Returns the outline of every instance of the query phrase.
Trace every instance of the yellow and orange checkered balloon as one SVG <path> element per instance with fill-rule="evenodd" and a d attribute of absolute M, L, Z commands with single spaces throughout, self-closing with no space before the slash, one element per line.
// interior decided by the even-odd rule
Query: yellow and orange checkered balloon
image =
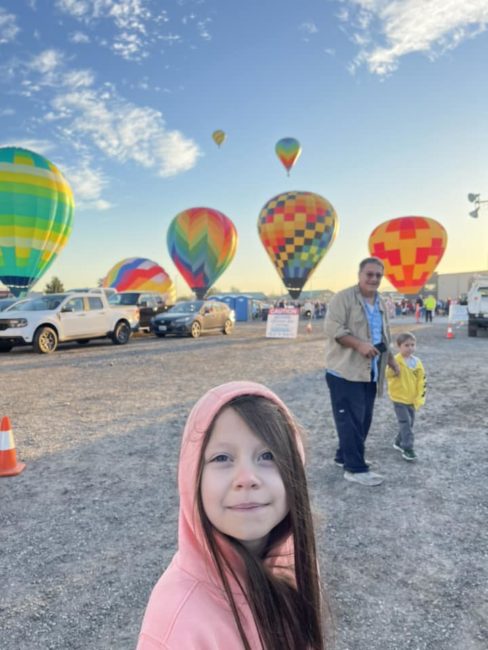
<path fill-rule="evenodd" d="M 368 243 L 371 255 L 380 258 L 385 264 L 385 276 L 396 289 L 404 294 L 415 294 L 419 292 L 429 279 L 443 256 L 447 245 L 447 232 L 441 224 L 432 219 L 419 216 L 409 216 L 396 218 L 381 224 L 374 229 L 369 238 Z"/>

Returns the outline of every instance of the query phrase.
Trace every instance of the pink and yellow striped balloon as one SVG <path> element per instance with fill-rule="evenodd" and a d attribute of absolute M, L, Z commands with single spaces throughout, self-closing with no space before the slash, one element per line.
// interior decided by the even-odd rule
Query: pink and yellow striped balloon
<path fill-rule="evenodd" d="M 214 209 L 203 207 L 187 209 L 175 216 L 168 229 L 167 238 L 168 249 L 173 261 L 190 288 L 195 292 L 198 298 L 203 298 L 208 290 L 226 269 L 232 260 L 236 251 L 238 238 L 236 229 L 232 221 L 222 213 Z"/>

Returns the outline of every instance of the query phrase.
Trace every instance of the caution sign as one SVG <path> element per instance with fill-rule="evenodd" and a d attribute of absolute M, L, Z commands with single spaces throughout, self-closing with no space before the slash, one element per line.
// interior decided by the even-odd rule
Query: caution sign
<path fill-rule="evenodd" d="M 266 337 L 273 338 L 297 338 L 299 319 L 299 309 L 294 307 L 286 307 L 284 308 L 274 308 L 270 309 L 267 321 L 266 333 Z"/>

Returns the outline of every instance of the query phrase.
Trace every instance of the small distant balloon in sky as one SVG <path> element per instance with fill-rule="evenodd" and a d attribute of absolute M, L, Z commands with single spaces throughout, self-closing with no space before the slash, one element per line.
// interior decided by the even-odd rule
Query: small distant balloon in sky
<path fill-rule="evenodd" d="M 261 210 L 258 220 L 258 232 L 263 245 L 290 295 L 294 299 L 298 298 L 304 286 L 332 244 L 338 232 L 338 216 L 329 201 L 321 196 L 310 192 L 294 191 L 279 194 L 268 201 Z"/>
<path fill-rule="evenodd" d="M 220 148 L 221 144 L 222 145 L 226 138 L 226 133 L 222 130 L 216 130 L 212 133 L 212 137 L 214 141 L 218 146 Z"/>
<path fill-rule="evenodd" d="M 236 251 L 238 238 L 236 229 L 232 221 L 222 213 L 214 209 L 202 207 L 188 209 L 176 215 L 168 228 L 167 237 L 168 250 L 173 261 L 190 288 L 194 291 L 199 299 L 203 298 L 209 289 L 226 269 L 234 257 Z"/>
<path fill-rule="evenodd" d="M 404 294 L 415 294 L 419 292 L 429 279 L 442 258 L 447 246 L 447 233 L 443 226 L 433 219 L 420 216 L 406 216 L 392 219 L 381 224 L 374 229 L 369 238 L 368 244 L 371 255 L 380 258 L 385 264 L 385 276 L 398 291 Z"/>
<path fill-rule="evenodd" d="M 72 230 L 74 207 L 74 201 L 71 188 L 58 168 L 46 158 L 29 150 L 16 147 L 2 147 L 0 151 L 0 279 L 14 295 L 19 296 L 27 292 L 41 277 L 47 271 L 67 242 Z"/>
<path fill-rule="evenodd" d="M 290 137 L 280 139 L 276 144 L 274 148 L 279 159 L 287 171 L 288 176 L 291 169 L 295 164 L 301 153 L 301 145 L 297 139 Z"/>
<path fill-rule="evenodd" d="M 138 257 L 124 259 L 113 266 L 109 271 L 103 280 L 102 286 L 114 288 L 118 291 L 153 291 L 165 295 L 167 304 L 174 304 L 176 299 L 176 293 L 174 284 L 167 272 L 161 266 L 149 259 Z"/>

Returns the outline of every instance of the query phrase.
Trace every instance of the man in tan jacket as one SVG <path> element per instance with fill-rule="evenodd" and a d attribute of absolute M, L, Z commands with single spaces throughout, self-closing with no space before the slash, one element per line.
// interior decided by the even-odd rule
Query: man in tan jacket
<path fill-rule="evenodd" d="M 371 423 L 376 395 L 383 391 L 385 369 L 388 364 L 395 373 L 399 373 L 398 365 L 390 349 L 391 338 L 386 307 L 378 292 L 384 271 L 383 262 L 377 258 L 366 258 L 359 265 L 358 284 L 337 293 L 330 302 L 325 321 L 326 349 L 326 381 L 329 388 L 333 413 L 339 440 L 334 463 L 344 469 L 344 479 L 368 486 L 380 485 L 384 477 L 370 470 L 364 456 L 365 443 Z"/>

